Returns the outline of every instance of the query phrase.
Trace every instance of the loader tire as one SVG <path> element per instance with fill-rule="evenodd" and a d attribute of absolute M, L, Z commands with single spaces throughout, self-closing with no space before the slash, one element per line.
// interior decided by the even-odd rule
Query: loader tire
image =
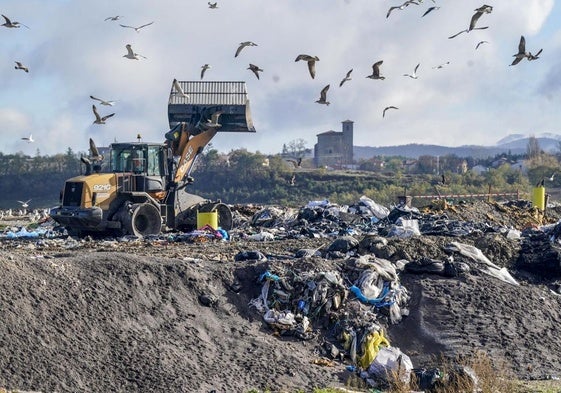
<path fill-rule="evenodd" d="M 129 221 L 124 226 L 129 234 L 139 237 L 150 235 L 155 235 L 160 234 L 162 227 L 162 221 L 160 211 L 154 205 L 147 203 L 140 204 L 134 204 L 132 207 L 132 214 Z"/>

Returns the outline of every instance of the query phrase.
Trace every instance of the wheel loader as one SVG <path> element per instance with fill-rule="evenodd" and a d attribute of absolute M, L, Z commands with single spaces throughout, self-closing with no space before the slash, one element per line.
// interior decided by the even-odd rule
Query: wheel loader
<path fill-rule="evenodd" d="M 145 236 L 158 234 L 165 230 L 196 230 L 198 212 L 216 212 L 219 226 L 226 230 L 232 229 L 232 214 L 228 206 L 220 201 L 213 201 L 188 193 L 186 188 L 193 180 L 191 174 L 194 164 L 206 145 L 219 132 L 255 132 L 251 117 L 245 82 L 229 81 L 178 81 L 174 78 L 168 102 L 168 117 L 170 129 L 165 134 L 162 143 L 144 143 L 139 134 L 136 142 L 110 144 L 108 157 L 101 154 L 92 139 L 90 139 L 90 157 L 81 157 L 86 169 L 84 174 L 67 180 L 60 194 L 60 205 L 50 210 L 50 216 L 71 234 L 81 236 L 88 234 Z"/>

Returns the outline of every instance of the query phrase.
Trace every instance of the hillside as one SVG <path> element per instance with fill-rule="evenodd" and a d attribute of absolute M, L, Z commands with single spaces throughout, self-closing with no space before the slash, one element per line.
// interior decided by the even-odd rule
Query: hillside
<path fill-rule="evenodd" d="M 471 157 L 480 159 L 484 159 L 502 154 L 508 154 L 517 155 L 526 153 L 528 144 L 529 138 L 521 134 L 515 134 L 501 139 L 496 145 L 490 146 L 464 145 L 454 147 L 450 147 L 438 145 L 416 144 L 410 144 L 394 146 L 379 146 L 375 147 L 367 146 L 354 146 L 353 152 L 355 160 L 366 159 L 376 156 L 401 156 L 409 158 L 417 158 L 423 155 L 437 156 L 454 155 L 461 157 Z M 535 136 L 542 150 L 549 153 L 554 153 L 559 151 L 560 135 L 547 133 Z"/>

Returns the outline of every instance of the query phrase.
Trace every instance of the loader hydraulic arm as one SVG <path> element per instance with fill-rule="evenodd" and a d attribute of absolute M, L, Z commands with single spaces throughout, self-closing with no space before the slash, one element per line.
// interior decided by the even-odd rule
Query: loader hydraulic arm
<path fill-rule="evenodd" d="M 210 128 L 194 135 L 188 130 L 185 124 L 181 124 L 181 130 L 175 132 L 179 132 L 179 137 L 175 136 L 174 140 L 171 141 L 171 146 L 173 157 L 179 157 L 175 171 L 171 176 L 173 182 L 181 187 L 190 173 L 193 167 L 193 165 L 198 155 L 201 154 L 204 148 L 217 133 L 217 128 Z"/>

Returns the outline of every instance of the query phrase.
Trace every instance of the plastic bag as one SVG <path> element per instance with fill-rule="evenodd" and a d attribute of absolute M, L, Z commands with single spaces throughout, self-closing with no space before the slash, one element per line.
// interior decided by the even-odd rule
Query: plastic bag
<path fill-rule="evenodd" d="M 380 350 L 381 346 L 390 346 L 389 342 L 384 336 L 383 331 L 377 331 L 368 335 L 365 342 L 363 346 L 363 354 L 359 360 L 360 366 L 365 369 L 368 368 L 375 358 Z"/>
<path fill-rule="evenodd" d="M 404 383 L 409 383 L 411 378 L 411 374 L 413 367 L 411 360 L 406 354 L 402 353 L 400 349 L 396 347 L 381 347 L 373 362 L 369 366 L 368 371 L 369 375 L 376 378 L 388 381 L 398 379 Z"/>

